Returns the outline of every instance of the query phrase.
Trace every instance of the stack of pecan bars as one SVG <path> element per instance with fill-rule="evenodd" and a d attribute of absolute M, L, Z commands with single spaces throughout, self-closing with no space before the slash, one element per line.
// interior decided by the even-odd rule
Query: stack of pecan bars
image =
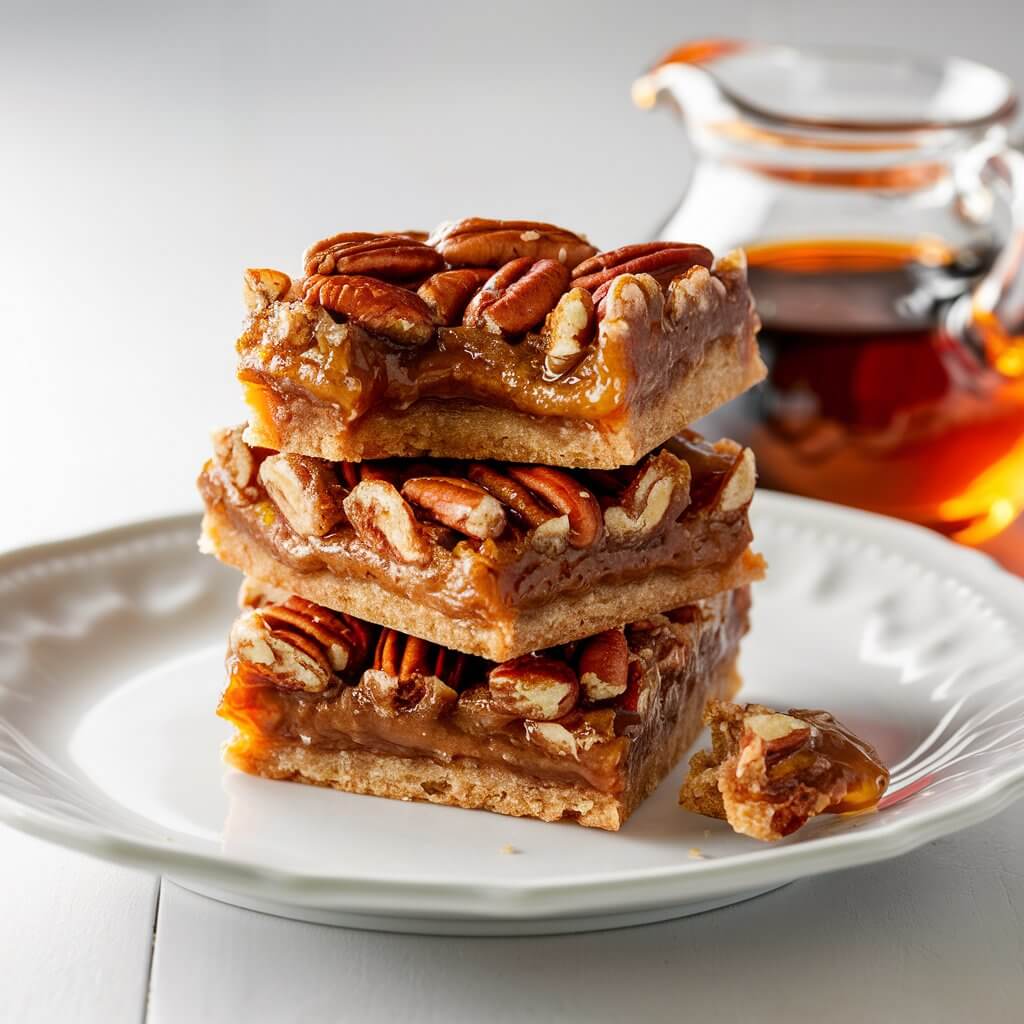
<path fill-rule="evenodd" d="M 763 574 L 746 517 L 755 479 L 752 453 L 729 440 L 710 444 L 686 426 L 761 379 L 754 310 L 741 253 L 718 259 L 700 245 L 651 243 L 600 253 L 581 236 L 550 224 L 473 218 L 422 233 L 341 233 L 306 251 L 302 279 L 265 269 L 246 272 L 249 321 L 238 343 L 238 372 L 249 408 L 249 425 L 219 432 L 199 482 L 206 508 L 202 547 L 246 575 L 228 649 L 229 682 L 219 709 L 239 730 L 227 750 L 228 761 L 247 772 L 364 793 L 617 829 L 674 765 L 696 736 L 707 699 L 735 693 L 737 646 L 747 627 L 749 584 Z"/>

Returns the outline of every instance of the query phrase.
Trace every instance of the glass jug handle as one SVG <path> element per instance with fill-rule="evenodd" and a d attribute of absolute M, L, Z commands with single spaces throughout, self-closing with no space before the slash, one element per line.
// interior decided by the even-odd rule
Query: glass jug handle
<path fill-rule="evenodd" d="M 990 365 L 1005 376 L 1012 378 L 1024 378 L 1024 152 L 1005 146 L 987 158 L 982 174 L 999 183 L 1008 191 L 1011 220 L 1011 231 L 1006 243 L 989 272 L 976 287 L 969 298 L 970 308 L 965 311 L 966 333 L 979 341 Z"/>

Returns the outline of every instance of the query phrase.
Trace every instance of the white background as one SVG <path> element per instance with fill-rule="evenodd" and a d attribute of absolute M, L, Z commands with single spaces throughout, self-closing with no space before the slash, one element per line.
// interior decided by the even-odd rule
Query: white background
<path fill-rule="evenodd" d="M 347 228 L 412 228 L 467 214 L 553 218 L 607 246 L 644 238 L 676 201 L 687 176 L 687 153 L 678 127 L 666 113 L 642 114 L 631 106 L 628 87 L 637 73 L 678 40 L 711 34 L 797 41 L 882 43 L 982 59 L 1024 81 L 1024 7 L 1016 0 L 836 4 L 595 2 L 288 4 L 258 0 L 245 4 L 4 4 L 0 21 L 0 366 L 0 426 L 7 441 L 0 506 L 0 548 L 197 505 L 193 485 L 212 427 L 241 419 L 231 348 L 241 320 L 240 273 L 247 264 L 296 269 L 302 248 L 318 237 Z M 165 885 L 157 914 L 157 882 L 0 831 L 0 1020 L 120 1020 L 218 1020 L 684 1019 L 1019 1021 L 1024 1000 L 1024 815 L 1019 808 L 995 822 L 888 864 L 797 884 L 748 905 L 685 922 L 578 939 L 475 941 L 394 938 L 287 924 L 219 906 Z"/>

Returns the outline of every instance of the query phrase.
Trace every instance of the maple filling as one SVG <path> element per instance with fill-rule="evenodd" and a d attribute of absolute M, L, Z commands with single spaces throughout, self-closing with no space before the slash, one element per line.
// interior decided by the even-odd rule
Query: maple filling
<path fill-rule="evenodd" d="M 748 628 L 749 588 L 742 588 L 624 628 L 629 648 L 629 683 L 624 693 L 608 700 L 590 701 L 582 693 L 575 707 L 556 721 L 538 722 L 495 711 L 488 701 L 488 674 L 495 665 L 482 659 L 446 652 L 419 641 L 421 661 L 428 646 L 431 679 L 413 672 L 382 695 L 382 672 L 361 666 L 334 673 L 326 689 L 315 694 L 297 690 L 265 661 L 254 661 L 234 642 L 228 656 L 229 681 L 217 712 L 240 730 L 228 753 L 244 764 L 272 757 L 274 749 L 300 746 L 327 753 L 360 749 L 386 755 L 429 758 L 444 765 L 462 760 L 499 766 L 536 779 L 586 785 L 603 793 L 621 795 L 642 782 L 642 766 L 667 749 L 673 758 L 682 752 L 671 747 L 683 724 L 698 724 L 707 699 L 727 695 L 733 687 L 735 660 L 740 640 Z M 579 643 L 542 652 L 579 669 Z M 448 697 L 437 700 L 437 680 Z"/>
<path fill-rule="evenodd" d="M 724 512 L 717 504 L 724 482 L 742 455 L 738 447 L 722 449 L 689 432 L 652 453 L 668 452 L 689 466 L 689 491 L 673 503 L 662 520 L 639 535 L 616 539 L 605 530 L 596 542 L 584 547 L 567 546 L 554 553 L 535 544 L 535 531 L 508 510 L 508 525 L 500 537 L 482 542 L 450 530 L 433 529 L 430 560 L 424 565 L 406 563 L 367 541 L 345 520 L 324 537 L 298 535 L 256 478 L 249 486 L 239 487 L 222 465 L 209 461 L 199 479 L 199 488 L 208 507 L 225 513 L 233 527 L 285 565 L 304 575 L 326 570 L 340 578 L 370 579 L 385 589 L 456 618 L 490 623 L 514 621 L 517 613 L 602 584 L 641 580 L 659 569 L 682 575 L 703 571 L 722 571 L 736 562 L 752 541 L 746 505 Z M 602 510 L 615 505 L 638 473 L 643 471 L 643 464 L 616 471 L 562 471 L 592 494 Z M 361 464 L 401 482 L 402 475 L 420 476 L 430 472 L 463 478 L 467 465 L 450 460 L 392 460 Z M 334 464 L 340 480 L 345 464 Z M 251 449 L 257 460 L 266 450 Z M 421 508 L 416 515 L 429 519 Z"/>
<path fill-rule="evenodd" d="M 237 343 L 238 371 L 250 408 L 268 437 L 291 419 L 295 402 L 331 406 L 343 423 L 352 424 L 368 413 L 397 415 L 422 399 L 464 400 L 535 415 L 603 421 L 637 410 L 664 391 L 667 383 L 697 367 L 710 347 L 740 337 L 743 349 L 736 358 L 744 364 L 754 358 L 751 299 L 743 275 L 715 274 L 724 296 L 716 310 L 681 328 L 655 322 L 642 336 L 600 331 L 597 340 L 572 368 L 555 377 L 545 367 L 546 338 L 535 332 L 512 338 L 473 327 L 440 327 L 424 346 L 398 345 L 348 323 L 338 314 L 299 303 L 275 302 L 255 314 Z"/>

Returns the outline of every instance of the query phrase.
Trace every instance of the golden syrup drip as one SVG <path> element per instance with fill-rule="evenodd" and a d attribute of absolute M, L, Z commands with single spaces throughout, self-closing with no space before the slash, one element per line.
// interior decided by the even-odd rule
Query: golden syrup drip
<path fill-rule="evenodd" d="M 280 449 L 280 441 L 276 418 L 277 410 L 282 406 L 282 400 L 272 388 L 264 384 L 251 380 L 242 380 L 244 399 L 259 427 L 260 434 L 270 448 Z"/>
<path fill-rule="evenodd" d="M 833 813 L 845 813 L 867 810 L 877 805 L 888 787 L 891 774 L 872 746 L 852 733 L 839 723 L 827 711 L 791 709 L 787 714 L 812 726 L 812 734 L 806 745 L 797 757 L 807 754 L 820 755 L 829 761 L 835 778 L 840 778 L 847 783 L 846 795 L 841 801 L 826 810 Z"/>

